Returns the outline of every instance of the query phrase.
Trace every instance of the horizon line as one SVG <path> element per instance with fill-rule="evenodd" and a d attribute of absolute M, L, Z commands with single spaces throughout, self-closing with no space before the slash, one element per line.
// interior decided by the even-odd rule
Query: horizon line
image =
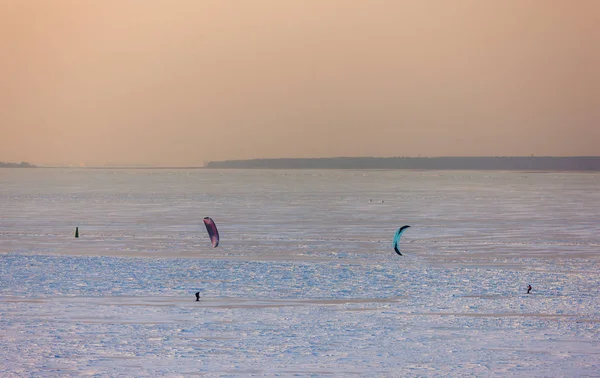
<path fill-rule="evenodd" d="M 39 165 L 30 163 L 25 161 L 18 163 L 0 161 L 0 164 L 21 164 L 26 163 L 36 168 L 59 168 L 80 169 L 84 168 L 93 169 L 202 169 L 209 168 L 210 163 L 236 162 L 267 160 L 271 161 L 278 160 L 325 160 L 348 159 L 424 159 L 478 159 L 501 158 L 507 159 L 518 158 L 543 159 L 551 158 L 554 159 L 579 159 L 600 158 L 600 155 L 574 155 L 564 156 L 542 155 L 481 155 L 477 156 L 389 156 L 385 157 L 377 156 L 347 156 L 325 157 L 277 157 L 273 158 L 263 157 L 254 158 L 234 159 L 213 160 L 205 161 L 203 166 L 197 165 L 165 165 L 143 164 L 128 164 L 130 163 L 116 164 L 112 163 L 104 165 L 95 164 L 91 165 L 71 164 L 43 164 Z"/>

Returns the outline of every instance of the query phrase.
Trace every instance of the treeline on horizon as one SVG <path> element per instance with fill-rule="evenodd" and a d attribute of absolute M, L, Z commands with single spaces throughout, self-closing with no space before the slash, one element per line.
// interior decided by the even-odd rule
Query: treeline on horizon
<path fill-rule="evenodd" d="M 391 157 L 387 158 L 371 157 L 306 158 L 285 158 L 215 161 L 208 162 L 204 168 L 221 169 L 406 169 L 429 170 L 528 170 L 551 171 L 600 171 L 600 156 L 562 157 L 507 157 L 500 156 L 496 157 Z"/>
<path fill-rule="evenodd" d="M 4 162 L 0 162 L 0 168 L 35 168 L 36 166 L 26 162 L 16 163 Z"/>

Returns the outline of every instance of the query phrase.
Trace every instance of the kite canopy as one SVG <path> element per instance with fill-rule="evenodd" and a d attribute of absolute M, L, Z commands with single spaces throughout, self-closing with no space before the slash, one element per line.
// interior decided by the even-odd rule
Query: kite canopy
<path fill-rule="evenodd" d="M 205 217 L 203 220 L 212 243 L 213 248 L 216 248 L 219 244 L 219 240 L 220 240 L 218 231 L 216 226 L 213 220 L 209 217 Z"/>
<path fill-rule="evenodd" d="M 399 243 L 401 236 L 406 229 L 410 227 L 409 225 L 406 225 L 398 229 L 393 239 L 393 246 L 394 250 L 398 255 L 402 255 L 400 252 Z"/>

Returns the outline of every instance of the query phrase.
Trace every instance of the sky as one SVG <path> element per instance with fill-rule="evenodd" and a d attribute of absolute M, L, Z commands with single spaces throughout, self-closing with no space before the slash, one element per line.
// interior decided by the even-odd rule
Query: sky
<path fill-rule="evenodd" d="M 213 160 L 289 157 L 386 156 L 545 156 L 600 155 L 600 0 L 91 0 L 0 0 L 0 161 L 27 162 L 39 165 L 130 165 L 199 166 Z"/>

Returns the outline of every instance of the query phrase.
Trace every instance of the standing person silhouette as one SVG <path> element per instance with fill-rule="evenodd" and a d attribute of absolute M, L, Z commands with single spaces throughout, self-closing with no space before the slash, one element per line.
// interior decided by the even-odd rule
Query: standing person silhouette
<path fill-rule="evenodd" d="M 198 292 L 195 293 L 196 299 L 196 301 L 199 301 L 200 295 L 200 293 Z"/>
<path fill-rule="evenodd" d="M 530 285 L 528 285 L 527 290 L 527 294 L 529 294 L 532 289 L 532 286 Z"/>

